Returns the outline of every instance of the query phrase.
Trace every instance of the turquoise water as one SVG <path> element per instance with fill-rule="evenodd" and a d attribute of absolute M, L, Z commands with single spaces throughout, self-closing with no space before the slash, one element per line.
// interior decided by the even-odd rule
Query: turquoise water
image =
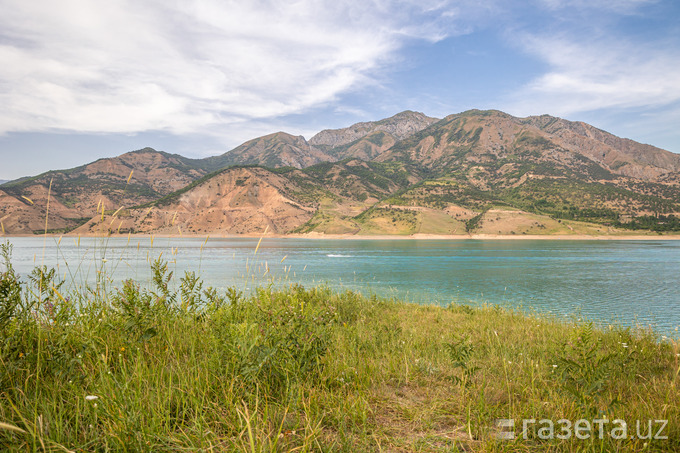
<path fill-rule="evenodd" d="M 561 316 L 591 319 L 601 323 L 618 322 L 627 325 L 651 326 L 661 332 L 675 334 L 680 324 L 680 241 L 663 241 L 479 240 L 352 240 L 264 239 L 255 254 L 258 239 L 220 239 L 156 238 L 152 244 L 150 238 L 79 239 L 63 238 L 59 244 L 55 238 L 9 238 L 14 246 L 14 265 L 20 273 L 26 274 L 36 265 L 44 264 L 56 268 L 72 287 L 92 284 L 101 270 L 116 286 L 127 277 L 146 282 L 149 278 L 148 262 L 161 255 L 170 262 L 170 268 L 178 276 L 186 270 L 198 270 L 207 284 L 221 288 L 235 285 L 243 289 L 270 283 L 296 282 L 305 285 L 325 283 L 333 287 L 397 297 L 410 301 L 448 305 L 451 301 L 475 305 L 486 303 L 520 307 Z"/>

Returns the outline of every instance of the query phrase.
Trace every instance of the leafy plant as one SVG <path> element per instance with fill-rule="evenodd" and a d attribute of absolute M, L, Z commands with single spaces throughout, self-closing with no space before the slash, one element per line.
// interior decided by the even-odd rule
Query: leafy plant
<path fill-rule="evenodd" d="M 171 293 L 169 289 L 169 283 L 173 276 L 173 272 L 168 270 L 168 263 L 159 256 L 151 265 L 152 277 L 152 281 L 158 292 L 151 292 L 158 299 L 157 301 L 166 305 L 166 306 L 174 302 L 176 298 L 176 294 Z"/>
<path fill-rule="evenodd" d="M 467 337 L 465 337 L 451 343 L 446 343 L 445 346 L 450 358 L 453 362 L 453 367 L 461 370 L 461 376 L 453 376 L 453 383 L 461 386 L 468 387 L 472 384 L 472 379 L 480 367 L 470 365 L 474 350 L 474 346 Z"/>
<path fill-rule="evenodd" d="M 138 341 L 146 341 L 157 335 L 157 329 L 155 320 L 156 316 L 155 311 L 159 304 L 153 304 L 154 297 L 146 291 L 140 291 L 139 285 L 135 284 L 131 279 L 124 282 L 123 288 L 112 298 L 112 305 L 119 310 L 119 314 L 122 318 L 124 327 Z"/>
<path fill-rule="evenodd" d="M 21 301 L 21 284 L 17 276 L 11 263 L 12 245 L 7 242 L 0 244 L 0 255 L 4 262 L 5 270 L 0 273 L 0 333 L 4 332 L 10 321 L 15 315 L 20 307 Z"/>
<path fill-rule="evenodd" d="M 557 364 L 560 371 L 559 375 L 563 389 L 567 392 L 587 415 L 595 415 L 599 413 L 605 413 L 616 404 L 615 400 L 606 401 L 605 391 L 612 372 L 612 359 L 615 355 L 603 352 L 601 339 L 595 339 L 592 322 L 581 325 L 575 332 L 572 339 L 562 345 L 562 355 L 556 359 Z"/>
<path fill-rule="evenodd" d="M 186 271 L 184 276 L 180 280 L 180 294 L 181 308 L 186 311 L 191 311 L 193 312 L 199 309 L 204 303 L 202 296 L 202 290 L 203 284 L 201 280 L 196 276 L 195 272 Z"/>

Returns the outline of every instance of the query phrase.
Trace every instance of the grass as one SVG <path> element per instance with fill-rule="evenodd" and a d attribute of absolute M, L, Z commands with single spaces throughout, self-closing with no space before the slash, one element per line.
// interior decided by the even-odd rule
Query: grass
<path fill-rule="evenodd" d="M 68 291 L 49 269 L 39 268 L 23 280 L 12 269 L 9 244 L 2 247 L 5 260 L 0 277 L 0 450 L 11 451 L 433 451 L 680 451 L 680 346 L 676 340 L 661 340 L 652 332 L 614 326 L 600 331 L 587 322 L 568 323 L 490 306 L 475 308 L 463 305 L 444 307 L 410 304 L 348 292 L 338 293 L 323 287 L 306 288 L 293 284 L 283 288 L 264 287 L 247 296 L 232 287 L 220 295 L 189 272 L 172 285 L 173 276 L 161 259 L 152 264 L 153 284 L 146 289 L 129 280 L 119 289 Z M 669 439 L 594 439 L 542 439 L 545 426 L 535 422 L 522 438 L 521 419 L 544 419 L 557 420 L 605 419 L 608 434 L 615 419 L 627 421 L 629 436 L 637 437 L 635 421 L 642 421 L 641 434 L 647 433 L 646 420 L 669 420 L 662 434 Z M 516 440 L 499 440 L 496 419 L 515 419 Z"/>

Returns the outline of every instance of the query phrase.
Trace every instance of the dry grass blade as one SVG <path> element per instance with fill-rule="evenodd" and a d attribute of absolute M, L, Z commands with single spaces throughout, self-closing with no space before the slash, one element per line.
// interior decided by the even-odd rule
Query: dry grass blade
<path fill-rule="evenodd" d="M 16 426 L 7 423 L 1 422 L 0 423 L 0 429 L 9 430 L 7 431 L 12 431 L 24 434 L 28 432 Z"/>
<path fill-rule="evenodd" d="M 48 191 L 46 208 L 45 221 L 45 235 L 47 235 L 48 229 L 49 210 L 50 204 L 51 193 L 52 187 L 53 179 L 50 179 L 50 181 Z"/>
<path fill-rule="evenodd" d="M 261 244 L 262 240 L 264 236 L 268 231 L 269 226 L 267 225 L 264 231 L 257 244 L 254 254 L 256 255 L 258 251 Z"/>

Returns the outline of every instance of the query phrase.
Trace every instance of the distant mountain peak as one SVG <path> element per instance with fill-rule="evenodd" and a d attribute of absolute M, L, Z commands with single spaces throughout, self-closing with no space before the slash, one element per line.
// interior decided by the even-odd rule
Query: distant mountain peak
<path fill-rule="evenodd" d="M 155 153 L 160 152 L 151 147 L 144 147 L 144 148 L 132 151 L 129 153 Z"/>
<path fill-rule="evenodd" d="M 297 168 L 303 168 L 324 161 L 335 160 L 322 151 L 311 146 L 303 136 L 297 136 L 280 131 L 253 139 L 246 142 L 230 151 L 219 156 L 211 157 L 204 160 L 213 169 L 217 169 L 232 165 L 261 165 L 272 168 L 291 166 Z"/>
<path fill-rule="evenodd" d="M 397 140 L 402 140 L 438 121 L 438 119 L 429 117 L 419 112 L 407 110 L 399 113 L 391 117 L 377 121 L 357 123 L 348 127 L 339 129 L 329 129 L 321 131 L 309 140 L 310 144 L 327 150 L 345 145 L 361 139 L 376 131 L 380 131 L 385 132 L 391 135 Z"/>

